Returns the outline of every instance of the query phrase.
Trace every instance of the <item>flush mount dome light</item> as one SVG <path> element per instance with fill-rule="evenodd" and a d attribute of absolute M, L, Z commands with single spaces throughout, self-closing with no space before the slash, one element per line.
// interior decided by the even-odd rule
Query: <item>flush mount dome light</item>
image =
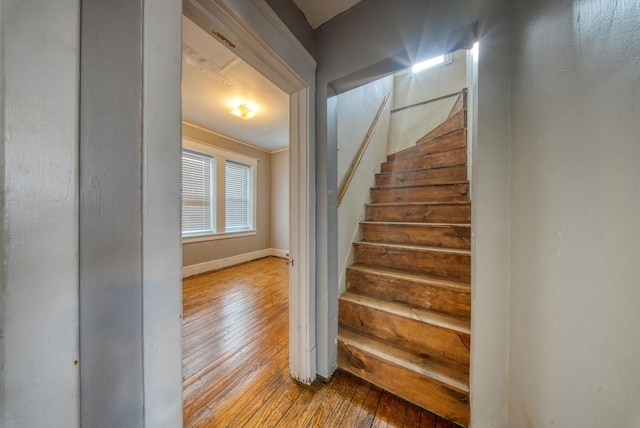
<path fill-rule="evenodd" d="M 230 113 L 243 119 L 247 120 L 254 117 L 257 113 L 257 109 L 253 108 L 245 103 L 243 103 L 233 108 Z"/>

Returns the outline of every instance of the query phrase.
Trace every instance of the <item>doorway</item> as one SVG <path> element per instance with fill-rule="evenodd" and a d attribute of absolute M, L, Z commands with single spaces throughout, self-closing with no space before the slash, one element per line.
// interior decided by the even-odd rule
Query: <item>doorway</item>
<path fill-rule="evenodd" d="M 289 303 L 289 358 L 290 374 L 294 379 L 309 384 L 315 379 L 314 331 L 315 293 L 315 264 L 312 256 L 315 243 L 313 225 L 313 198 L 315 182 L 308 167 L 311 163 L 313 119 L 311 112 L 314 102 L 314 93 L 315 61 L 297 42 L 266 4 L 252 3 L 240 12 L 232 10 L 217 2 L 207 2 L 205 6 L 196 0 L 188 0 L 184 2 L 184 15 L 208 33 L 214 35 L 238 56 L 290 96 L 290 188 Z M 259 26 L 255 19 L 267 19 L 260 25 L 274 39 L 267 43 L 253 30 Z M 289 63 L 297 64 L 295 70 Z M 287 60 L 283 59 L 283 55 L 288 55 Z"/>

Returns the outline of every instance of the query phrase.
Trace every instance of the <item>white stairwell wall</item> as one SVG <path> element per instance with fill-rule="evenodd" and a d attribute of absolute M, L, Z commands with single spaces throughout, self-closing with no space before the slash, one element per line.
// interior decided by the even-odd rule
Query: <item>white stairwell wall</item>
<path fill-rule="evenodd" d="M 467 86 L 467 57 L 465 49 L 451 53 L 451 62 L 415 73 L 410 70 L 398 73 L 394 77 L 394 96 L 392 102 L 392 110 L 398 109 L 415 104 L 458 92 Z M 443 122 L 447 117 L 456 100 L 455 96 L 427 104 L 392 113 L 390 125 L 388 148 L 387 154 L 391 154 L 414 145 L 418 139 L 427 134 Z"/>
<path fill-rule="evenodd" d="M 364 206 L 369 196 L 369 188 L 374 185 L 375 173 L 385 158 L 390 124 L 390 110 L 391 102 L 388 102 L 372 139 L 353 178 L 338 210 L 338 236 L 339 294 L 346 290 L 346 267 L 352 264 L 352 244 L 359 232 L 359 223 L 363 218 Z M 357 153 L 384 99 L 393 90 L 393 77 L 390 76 L 341 94 L 337 96 L 338 174 L 338 185 L 342 184 Z"/>

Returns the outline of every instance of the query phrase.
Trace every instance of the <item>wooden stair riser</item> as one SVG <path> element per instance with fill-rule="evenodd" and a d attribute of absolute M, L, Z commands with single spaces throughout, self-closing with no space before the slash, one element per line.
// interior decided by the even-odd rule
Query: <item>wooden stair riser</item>
<path fill-rule="evenodd" d="M 468 183 L 464 183 L 431 185 L 410 187 L 371 189 L 371 203 L 415 202 L 436 201 L 440 202 L 455 201 L 463 201 L 468 200 Z"/>
<path fill-rule="evenodd" d="M 362 241 L 417 245 L 421 245 L 435 247 L 441 247 L 463 249 L 470 249 L 471 230 L 469 225 L 448 225 L 405 223 L 368 223 L 364 222 L 360 224 Z"/>
<path fill-rule="evenodd" d="M 444 204 L 401 204 L 379 205 L 367 205 L 365 211 L 365 216 L 366 220 L 371 221 L 403 222 L 424 222 L 471 223 L 471 210 L 470 203 L 458 204 Z"/>
<path fill-rule="evenodd" d="M 466 128 L 466 110 L 462 110 L 445 120 L 442 124 L 437 127 L 432 131 L 417 141 L 417 144 L 421 144 L 427 141 L 455 131 L 460 130 Z"/>
<path fill-rule="evenodd" d="M 441 168 L 466 164 L 466 148 L 457 149 L 426 155 L 421 155 L 408 158 L 389 161 L 381 164 L 381 172 L 404 171 L 408 170 L 431 169 Z"/>
<path fill-rule="evenodd" d="M 466 427 L 469 421 L 468 395 L 451 389 L 427 377 L 361 350 L 356 347 L 338 340 L 338 366 L 347 371 L 359 377 L 401 397 L 421 407 Z"/>
<path fill-rule="evenodd" d="M 373 244 L 354 243 L 356 263 L 361 263 L 367 265 L 395 269 L 408 272 L 427 275 L 437 278 L 465 283 L 470 283 L 470 255 L 466 253 L 439 251 L 433 251 L 426 249 L 422 250 L 411 248 Z"/>
<path fill-rule="evenodd" d="M 372 297 L 408 305 L 414 307 L 431 310 L 465 319 L 470 319 L 471 303 L 471 294 L 469 288 L 447 286 L 446 283 L 430 283 L 392 274 L 369 272 L 353 268 L 348 268 L 346 278 L 348 290 Z"/>
<path fill-rule="evenodd" d="M 458 166 L 428 170 L 420 170 L 380 173 L 376 174 L 375 183 L 378 188 L 387 187 L 416 186 L 435 184 L 444 184 L 450 182 L 466 181 L 467 177 L 466 167 L 463 165 Z"/>
<path fill-rule="evenodd" d="M 462 129 L 424 142 L 416 145 L 409 148 L 388 156 L 386 161 L 404 159 L 421 155 L 431 154 L 441 152 L 452 150 L 458 148 L 466 148 L 466 131 Z"/>
<path fill-rule="evenodd" d="M 469 334 L 426 323 L 420 320 L 408 318 L 404 316 L 344 299 L 339 300 L 339 317 L 340 325 L 350 328 L 360 333 L 378 338 L 388 344 L 392 344 L 424 357 L 436 358 L 463 366 L 469 366 L 469 358 L 470 338 Z"/>

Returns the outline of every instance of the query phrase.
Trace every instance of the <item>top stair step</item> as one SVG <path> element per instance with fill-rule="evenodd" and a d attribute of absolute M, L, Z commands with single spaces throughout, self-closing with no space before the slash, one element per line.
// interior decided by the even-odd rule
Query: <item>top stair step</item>
<path fill-rule="evenodd" d="M 467 109 L 467 88 L 463 88 L 461 92 L 460 92 L 456 101 L 449 114 L 448 118 L 450 118 L 461 111 L 463 111 Z"/>
<path fill-rule="evenodd" d="M 459 130 L 466 128 L 466 110 L 462 110 L 447 119 L 440 125 L 419 140 L 418 140 L 417 144 L 420 144 L 432 139 L 436 138 L 454 131 Z"/>
<path fill-rule="evenodd" d="M 388 156 L 387 159 L 388 161 L 407 158 L 427 154 L 437 153 L 454 149 L 466 147 L 466 130 L 463 128 L 423 142 L 410 147 Z"/>

